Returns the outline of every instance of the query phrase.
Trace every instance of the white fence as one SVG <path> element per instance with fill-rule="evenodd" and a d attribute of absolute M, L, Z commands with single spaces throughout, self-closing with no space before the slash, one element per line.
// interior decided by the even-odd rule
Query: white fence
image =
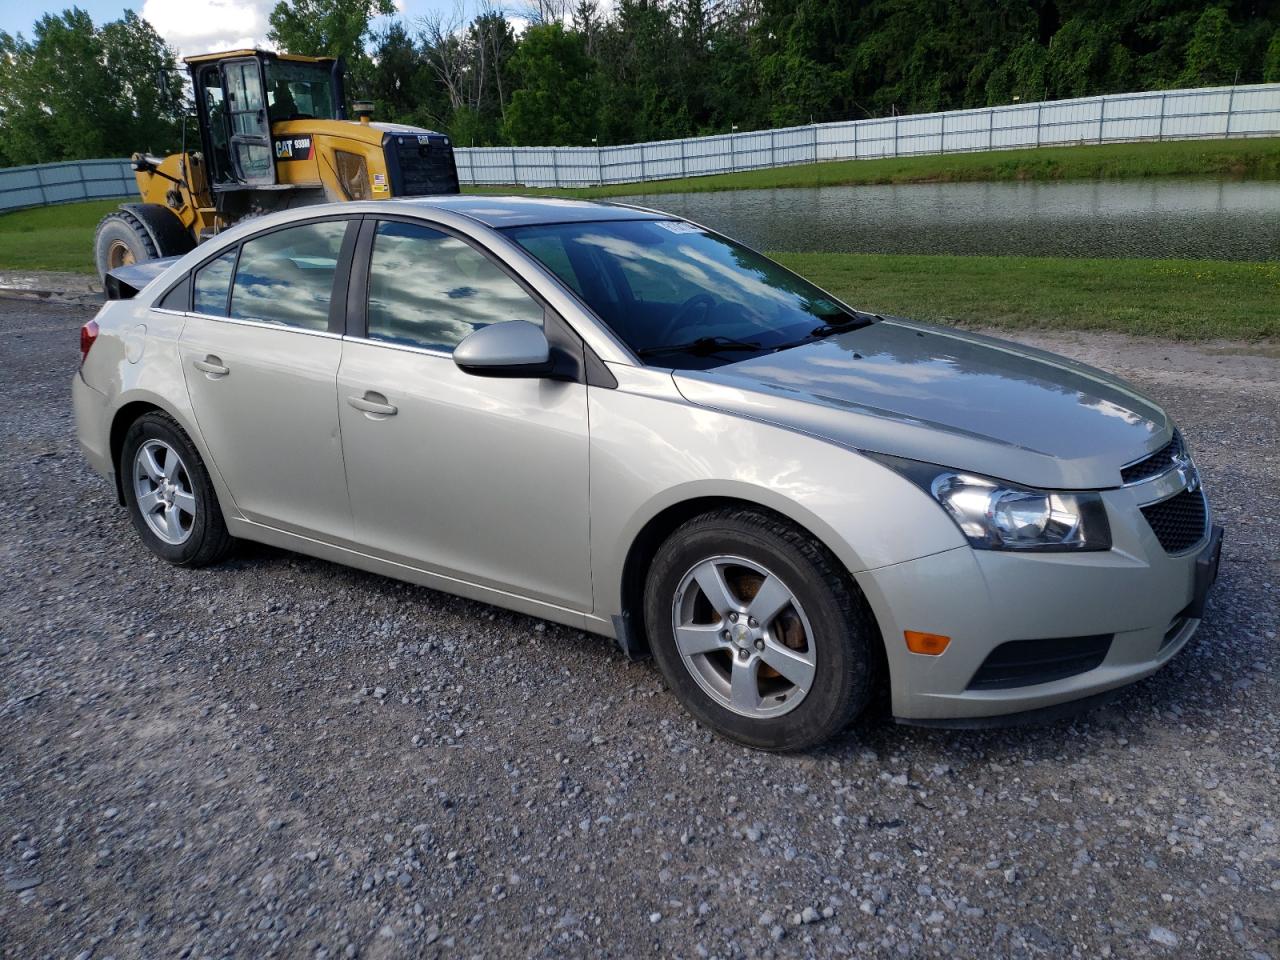
<path fill-rule="evenodd" d="M 0 211 L 78 201 L 136 195 L 136 181 L 128 160 L 100 159 L 15 167 L 0 169 Z"/>
<path fill-rule="evenodd" d="M 561 187 L 641 182 L 834 160 L 865 159 L 1076 144 L 1280 135 L 1280 84 L 1133 93 L 916 115 L 868 119 L 618 146 L 594 147 L 458 148 L 455 153 L 461 183 Z M 0 210 L 88 199 L 134 195 L 136 188 L 127 160 L 90 160 L 0 169 Z"/>
<path fill-rule="evenodd" d="M 1259 85 L 1122 94 L 935 113 L 848 121 L 619 146 L 562 148 L 459 148 L 456 153 L 460 179 L 463 183 L 555 187 L 638 182 L 757 169 L 823 161 L 878 158 L 1080 144 L 1158 140 L 1269 136 L 1280 134 L 1280 84 Z"/>

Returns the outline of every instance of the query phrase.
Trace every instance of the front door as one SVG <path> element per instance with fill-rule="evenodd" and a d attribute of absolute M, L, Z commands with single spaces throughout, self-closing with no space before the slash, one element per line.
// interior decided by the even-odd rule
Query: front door
<path fill-rule="evenodd" d="M 381 556 L 441 574 L 581 611 L 591 610 L 588 510 L 588 434 L 586 385 L 545 379 L 503 379 L 472 376 L 457 369 L 451 356 L 454 346 L 479 325 L 518 319 L 543 323 L 543 306 L 483 252 L 461 240 L 417 223 L 381 222 L 373 233 L 367 296 L 367 335 L 346 340 L 338 380 L 338 407 L 356 538 Z"/>
<path fill-rule="evenodd" d="M 237 179 L 246 184 L 260 185 L 276 183 L 270 128 L 264 89 L 264 79 L 260 62 L 252 57 L 227 61 L 222 67 L 223 81 L 230 132 L 230 150 L 232 163 Z"/>
<path fill-rule="evenodd" d="M 234 249 L 194 272 L 193 312 L 185 324 L 179 347 L 184 377 L 200 433 L 240 512 L 251 521 L 327 540 L 349 540 L 352 529 L 337 417 L 336 379 L 342 350 L 342 336 L 329 328 L 342 318 L 331 306 L 337 265 L 342 256 L 347 220 L 326 220 L 275 230 L 246 240 L 237 257 Z"/>

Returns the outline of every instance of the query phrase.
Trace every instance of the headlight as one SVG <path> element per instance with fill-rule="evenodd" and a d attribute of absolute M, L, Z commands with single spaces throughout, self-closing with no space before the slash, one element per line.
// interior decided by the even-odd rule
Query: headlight
<path fill-rule="evenodd" d="M 1049 491 L 1022 487 L 986 477 L 931 464 L 878 454 L 868 454 L 916 484 L 937 500 L 975 548 L 997 550 L 1042 551 L 1103 551 L 1111 548 L 1111 537 L 1105 509 L 1099 493 Z"/>

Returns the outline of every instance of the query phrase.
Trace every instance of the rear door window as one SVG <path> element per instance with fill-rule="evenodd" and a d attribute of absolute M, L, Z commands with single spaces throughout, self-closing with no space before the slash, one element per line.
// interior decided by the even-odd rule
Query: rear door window
<path fill-rule="evenodd" d="M 542 326 L 543 307 L 486 255 L 464 241 L 422 225 L 382 221 L 375 232 L 370 268 L 368 302 L 368 338 L 450 352 L 464 337 L 483 325 L 514 320 L 524 320 Z"/>
<path fill-rule="evenodd" d="M 318 331 L 327 330 L 334 281 L 347 221 L 325 221 L 286 228 L 244 241 L 230 298 L 230 317 L 237 319 L 247 319 Z"/>
<path fill-rule="evenodd" d="M 193 307 L 193 312 L 214 316 L 226 316 L 228 295 L 237 252 L 234 248 L 195 271 Z"/>

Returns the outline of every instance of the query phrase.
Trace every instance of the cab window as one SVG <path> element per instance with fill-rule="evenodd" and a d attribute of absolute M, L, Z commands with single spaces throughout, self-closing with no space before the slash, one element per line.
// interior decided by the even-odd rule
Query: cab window
<path fill-rule="evenodd" d="M 283 60 L 268 60 L 265 65 L 269 114 L 272 122 L 302 119 L 336 119 L 331 69 L 326 65 Z"/>
<path fill-rule="evenodd" d="M 487 256 L 465 242 L 425 226 L 395 222 L 381 222 L 375 232 L 370 267 L 368 301 L 368 338 L 450 352 L 461 340 L 480 326 L 513 320 L 524 320 L 542 326 L 543 308 Z"/>
<path fill-rule="evenodd" d="M 328 329 L 330 304 L 338 260 L 347 221 L 325 221 L 286 228 L 244 241 L 230 297 L 230 316 L 322 332 Z"/>

